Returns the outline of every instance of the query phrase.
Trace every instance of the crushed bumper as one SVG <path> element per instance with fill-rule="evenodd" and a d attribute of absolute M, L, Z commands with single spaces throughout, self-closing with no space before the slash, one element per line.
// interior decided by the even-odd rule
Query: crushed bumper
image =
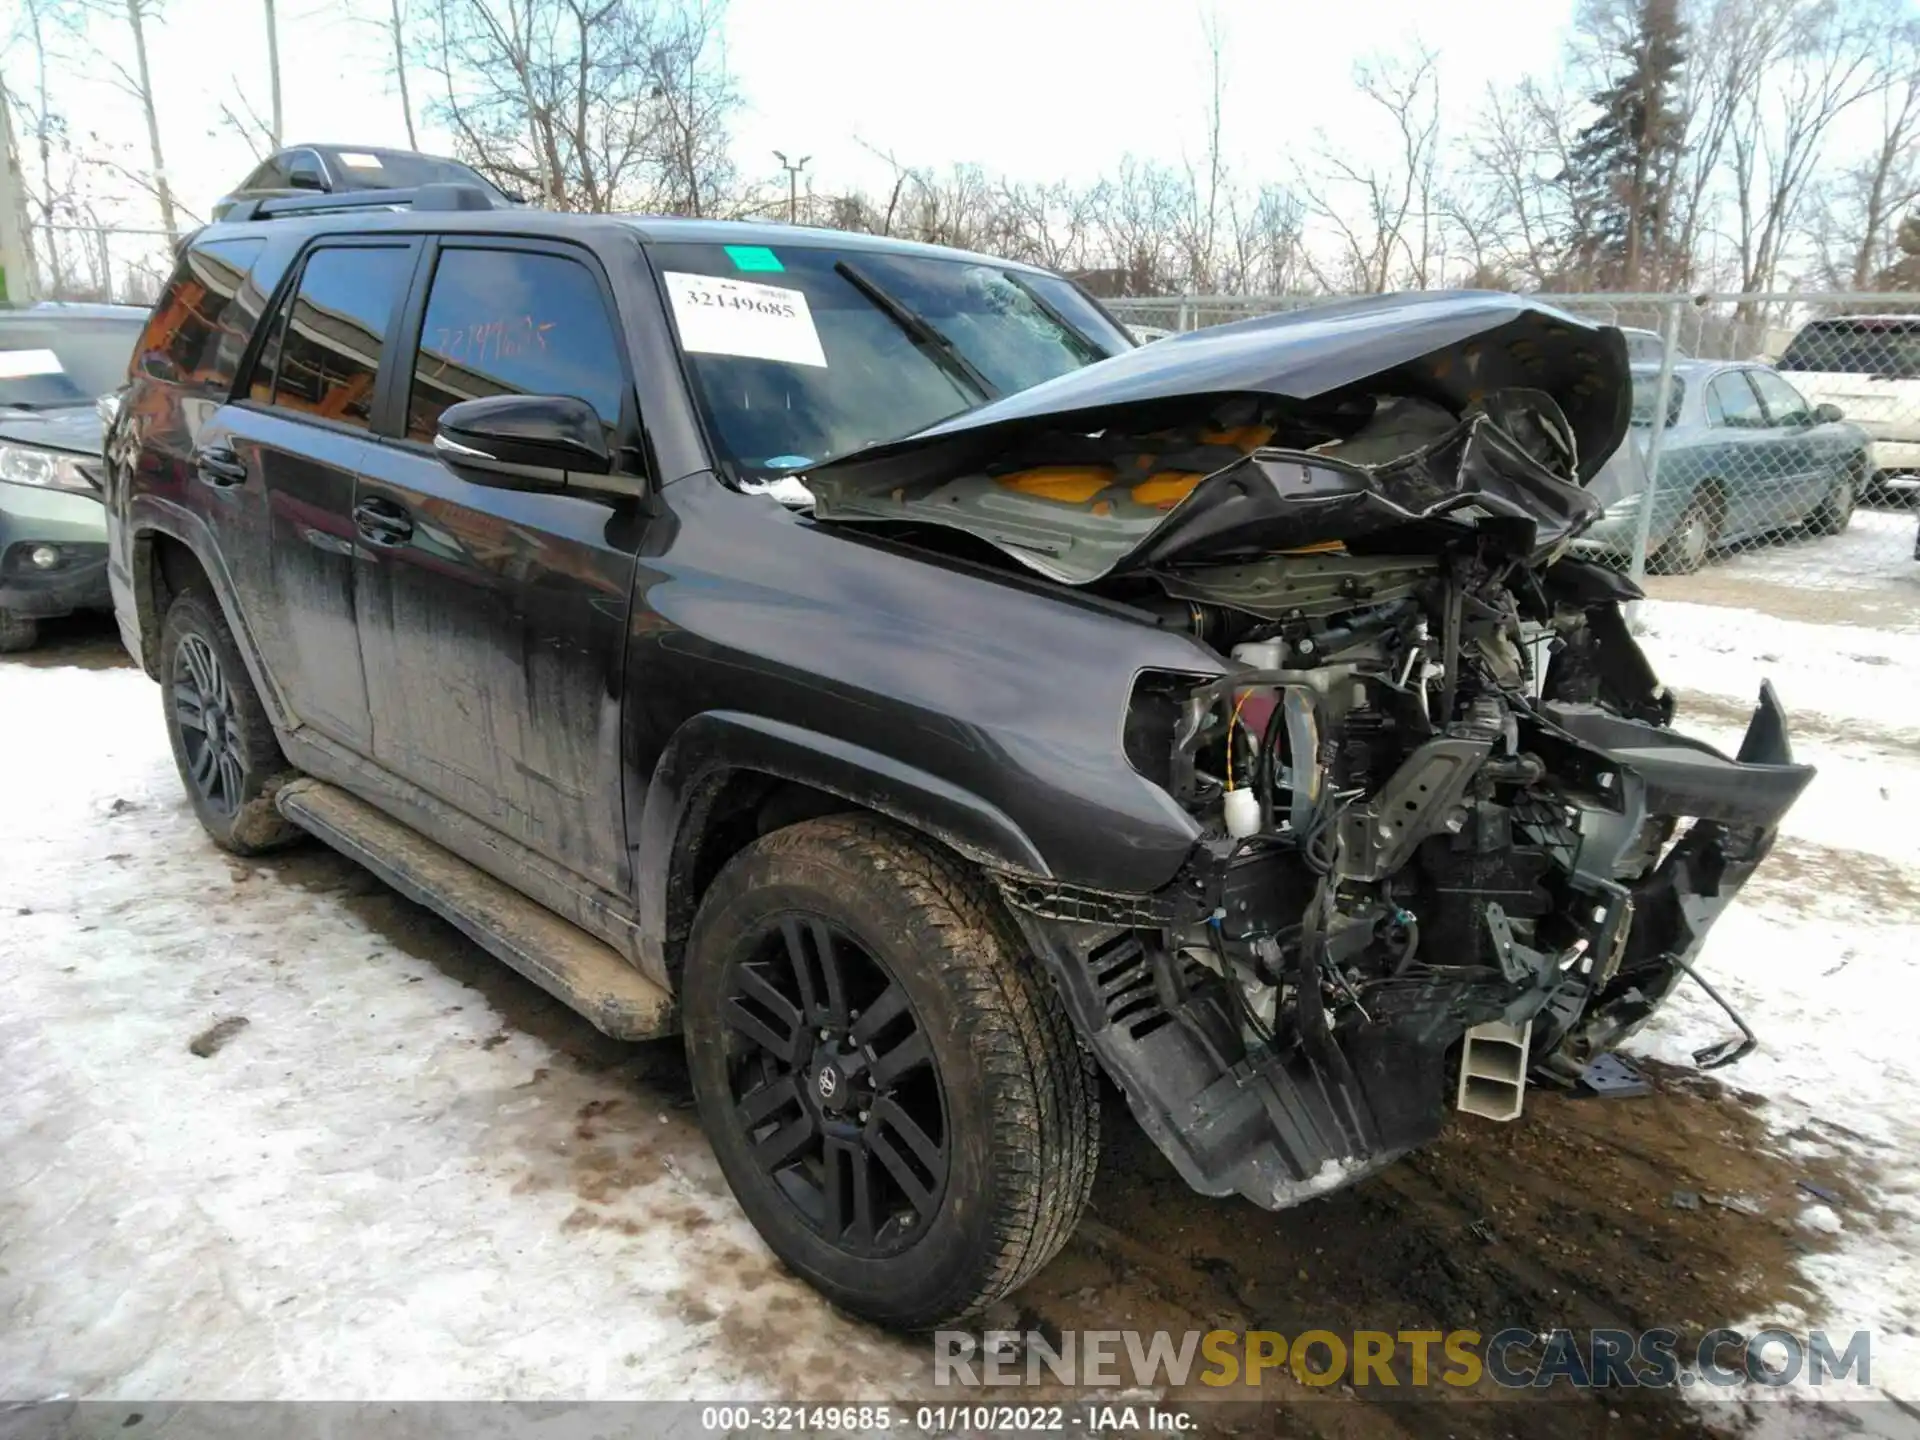
<path fill-rule="evenodd" d="M 1587 707 L 1550 706 L 1547 717 L 1568 742 L 1611 765 L 1623 780 L 1609 804 L 1581 818 L 1578 873 L 1591 875 L 1599 907 L 1594 949 L 1609 956 L 1606 966 L 1581 977 L 1549 968 L 1520 986 L 1496 972 L 1437 968 L 1369 992 L 1364 1023 L 1328 1024 L 1319 969 L 1303 960 L 1295 996 L 1296 1039 L 1284 1045 L 1248 1046 L 1210 973 L 1170 950 L 1165 929 L 1143 928 L 1145 920 L 1232 914 L 1234 880 L 1217 855 L 1200 855 L 1166 895 L 1123 897 L 1076 896 L 1070 908 L 1012 884 L 1002 886 L 1032 947 L 1054 975 L 1080 1030 L 1146 1130 L 1189 1184 L 1206 1195 L 1238 1194 L 1268 1209 L 1282 1209 L 1359 1179 L 1438 1135 L 1447 1110 L 1449 1053 L 1469 1027 L 1494 1018 L 1532 1026 L 1547 1076 L 1570 1078 L 1644 1022 L 1688 971 L 1710 926 L 1768 853 L 1781 818 L 1813 776 L 1812 768 L 1793 763 L 1784 709 L 1766 684 L 1738 755 L 1731 758 L 1667 729 Z M 1650 816 L 1687 817 L 1693 824 L 1650 873 L 1628 885 L 1611 878 Z"/>

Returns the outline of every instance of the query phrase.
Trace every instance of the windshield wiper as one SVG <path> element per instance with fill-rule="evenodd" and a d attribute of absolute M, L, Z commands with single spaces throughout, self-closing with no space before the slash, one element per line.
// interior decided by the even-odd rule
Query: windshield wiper
<path fill-rule="evenodd" d="M 1000 392 L 952 343 L 923 317 L 881 287 L 848 261 L 841 260 L 833 267 L 884 313 L 951 378 L 974 392 L 981 403 L 997 398 Z"/>

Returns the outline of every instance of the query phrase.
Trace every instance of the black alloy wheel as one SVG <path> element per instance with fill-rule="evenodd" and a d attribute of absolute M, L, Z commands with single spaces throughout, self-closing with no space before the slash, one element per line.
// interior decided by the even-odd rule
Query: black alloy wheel
<path fill-rule="evenodd" d="M 846 930 L 818 916 L 788 911 L 779 915 L 727 977 L 723 1014 L 728 1030 L 730 1088 L 739 1123 L 751 1140 L 753 1158 L 809 1227 L 846 1254 L 871 1259 L 897 1254 L 926 1235 L 943 1199 L 949 1167 L 947 1103 L 934 1053 L 906 992 L 881 962 Z"/>
<path fill-rule="evenodd" d="M 926 1330 L 976 1314 L 1028 1281 L 1065 1244 L 1089 1197 L 1099 1153 L 1098 1091 L 1092 1055 L 1080 1045 L 1060 997 L 985 879 L 950 852 L 877 816 L 841 813 L 774 829 L 732 856 L 703 892 L 676 987 L 699 1116 L 730 1188 L 761 1236 L 788 1267 L 842 1308 L 886 1326 Z"/>
<path fill-rule="evenodd" d="M 243 802 L 248 764 L 233 725 L 234 695 L 218 656 L 202 635 L 184 635 L 174 655 L 171 700 L 185 750 L 185 776 L 215 815 L 234 816 Z"/>
<path fill-rule="evenodd" d="M 186 589 L 172 599 L 163 621 L 158 665 L 165 722 L 172 751 L 190 803 L 202 827 L 221 847 L 240 855 L 258 855 L 298 839 L 303 833 L 280 816 L 274 804 L 274 793 L 293 775 L 217 600 L 199 589 Z"/>

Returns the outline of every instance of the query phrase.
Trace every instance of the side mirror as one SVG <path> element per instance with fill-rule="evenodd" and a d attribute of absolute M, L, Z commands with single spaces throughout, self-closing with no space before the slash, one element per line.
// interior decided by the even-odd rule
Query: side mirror
<path fill-rule="evenodd" d="M 444 464 L 474 483 L 508 489 L 564 489 L 572 482 L 579 489 L 625 489 L 608 484 L 578 483 L 588 477 L 609 476 L 614 463 L 598 413 L 584 400 L 567 396 L 499 395 L 461 402 L 447 408 L 440 416 L 433 446 Z"/>
<path fill-rule="evenodd" d="M 289 185 L 296 189 L 325 192 L 328 188 L 325 177 L 314 166 L 303 164 L 291 169 L 288 178 Z"/>
<path fill-rule="evenodd" d="M 1834 404 L 1829 402 L 1816 405 L 1812 411 L 1813 423 L 1818 424 L 1824 424 L 1836 422 L 1845 418 L 1843 409 Z"/>

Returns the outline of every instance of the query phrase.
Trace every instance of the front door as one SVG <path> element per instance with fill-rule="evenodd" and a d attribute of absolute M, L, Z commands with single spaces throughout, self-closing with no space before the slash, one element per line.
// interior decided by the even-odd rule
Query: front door
<path fill-rule="evenodd" d="M 374 756 L 383 768 L 616 896 L 629 893 L 620 762 L 620 699 L 627 613 L 642 517 L 636 502 L 479 486 L 457 476 L 437 459 L 431 446 L 440 411 L 461 400 L 506 393 L 573 395 L 593 403 L 616 446 L 638 425 L 633 391 L 605 279 L 587 253 L 567 246 L 463 239 L 438 244 L 427 289 L 412 304 L 406 332 L 419 340 L 403 394 L 394 395 L 391 433 L 365 455 L 352 509 L 361 559 L 355 570 L 355 606 L 372 723 Z"/>

